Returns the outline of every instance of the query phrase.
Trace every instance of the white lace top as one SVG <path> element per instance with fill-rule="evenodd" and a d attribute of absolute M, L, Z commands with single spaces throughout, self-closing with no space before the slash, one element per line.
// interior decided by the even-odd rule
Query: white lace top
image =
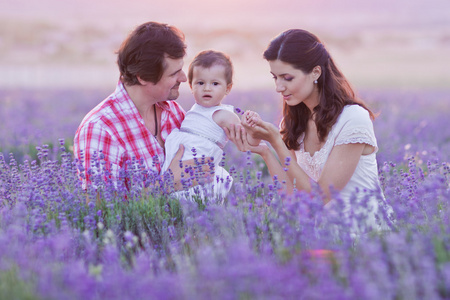
<path fill-rule="evenodd" d="M 330 153 L 334 146 L 346 144 L 359 143 L 367 144 L 376 148 L 372 154 L 361 156 L 355 171 L 350 180 L 340 193 L 341 198 L 345 203 L 344 214 L 350 211 L 350 198 L 364 199 L 365 195 L 370 194 L 369 209 L 370 215 L 368 221 L 369 225 L 374 225 L 375 220 L 374 215 L 378 210 L 378 199 L 384 200 L 384 196 L 380 187 L 376 157 L 376 153 L 378 149 L 373 127 L 368 111 L 358 105 L 346 105 L 328 135 L 327 140 L 321 149 L 312 155 L 304 150 L 303 135 L 299 137 L 300 149 L 295 152 L 297 162 L 310 178 L 316 182 L 318 181 Z M 325 207 L 333 207 L 333 199 Z"/>

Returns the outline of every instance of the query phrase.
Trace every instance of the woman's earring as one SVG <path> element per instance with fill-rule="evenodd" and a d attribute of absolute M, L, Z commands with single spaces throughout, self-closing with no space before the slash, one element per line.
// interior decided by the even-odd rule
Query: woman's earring
<path fill-rule="evenodd" d="M 319 82 L 316 80 L 315 79 L 314 84 L 317 84 Z"/>

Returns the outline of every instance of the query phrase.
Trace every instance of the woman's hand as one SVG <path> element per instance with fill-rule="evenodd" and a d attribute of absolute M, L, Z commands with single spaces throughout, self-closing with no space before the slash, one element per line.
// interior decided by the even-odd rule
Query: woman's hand
<path fill-rule="evenodd" d="M 245 129 L 254 139 L 258 139 L 265 140 L 272 144 L 276 139 L 278 137 L 280 137 L 279 130 L 276 126 L 271 123 L 263 121 L 258 115 L 256 116 L 254 115 L 248 118 L 244 114 L 241 121 L 242 125 Z"/>
<path fill-rule="evenodd" d="M 227 127 L 223 127 L 223 129 L 227 136 L 229 140 L 235 144 L 238 150 L 242 152 L 249 151 L 249 150 L 246 144 L 246 132 L 243 126 L 239 124 L 231 124 Z"/>
<path fill-rule="evenodd" d="M 250 151 L 257 154 L 263 155 L 265 152 L 270 150 L 266 143 L 261 142 L 257 145 L 253 146 L 249 144 L 247 137 L 247 133 L 245 129 L 242 125 L 238 124 L 234 125 L 234 124 L 226 128 L 223 128 L 229 140 L 235 144 L 239 151 L 245 152 Z"/>

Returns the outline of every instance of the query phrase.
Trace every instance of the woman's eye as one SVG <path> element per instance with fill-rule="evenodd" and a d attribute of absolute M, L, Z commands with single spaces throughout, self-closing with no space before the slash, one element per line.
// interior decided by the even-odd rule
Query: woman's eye
<path fill-rule="evenodd" d="M 292 81 L 293 79 L 293 77 L 285 77 L 284 80 L 288 81 Z"/>

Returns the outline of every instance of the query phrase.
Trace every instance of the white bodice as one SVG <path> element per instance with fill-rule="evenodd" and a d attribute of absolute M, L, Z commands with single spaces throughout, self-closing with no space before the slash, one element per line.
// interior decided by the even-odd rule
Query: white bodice
<path fill-rule="evenodd" d="M 350 211 L 350 198 L 363 200 L 366 195 L 370 194 L 370 199 L 369 204 L 374 210 L 368 209 L 369 215 L 367 221 L 368 225 L 375 226 L 375 215 L 379 209 L 378 200 L 384 198 L 379 181 L 376 154 L 378 148 L 371 119 L 367 110 L 358 105 L 347 105 L 330 131 L 323 147 L 312 155 L 304 150 L 304 133 L 299 139 L 300 149 L 295 152 L 296 156 L 296 160 L 299 165 L 313 181 L 317 182 L 321 175 L 323 169 L 333 147 L 344 144 L 361 143 L 373 146 L 376 149 L 370 154 L 361 156 L 354 173 L 345 187 L 340 192 L 340 196 L 345 205 L 343 213 L 345 214 Z M 334 201 L 332 200 L 325 206 L 329 209 L 333 209 Z"/>
<path fill-rule="evenodd" d="M 317 182 L 320 177 L 321 173 L 330 153 L 334 146 L 345 144 L 358 143 L 364 143 L 372 146 L 376 149 L 372 154 L 361 157 L 360 161 L 376 159 L 375 154 L 378 150 L 377 144 L 372 123 L 370 119 L 369 114 L 365 109 L 357 105 L 346 106 L 329 133 L 325 143 L 320 150 L 316 152 L 312 155 L 304 150 L 304 133 L 299 137 L 300 149 L 295 152 L 297 162 L 308 175 L 312 179 Z"/>

